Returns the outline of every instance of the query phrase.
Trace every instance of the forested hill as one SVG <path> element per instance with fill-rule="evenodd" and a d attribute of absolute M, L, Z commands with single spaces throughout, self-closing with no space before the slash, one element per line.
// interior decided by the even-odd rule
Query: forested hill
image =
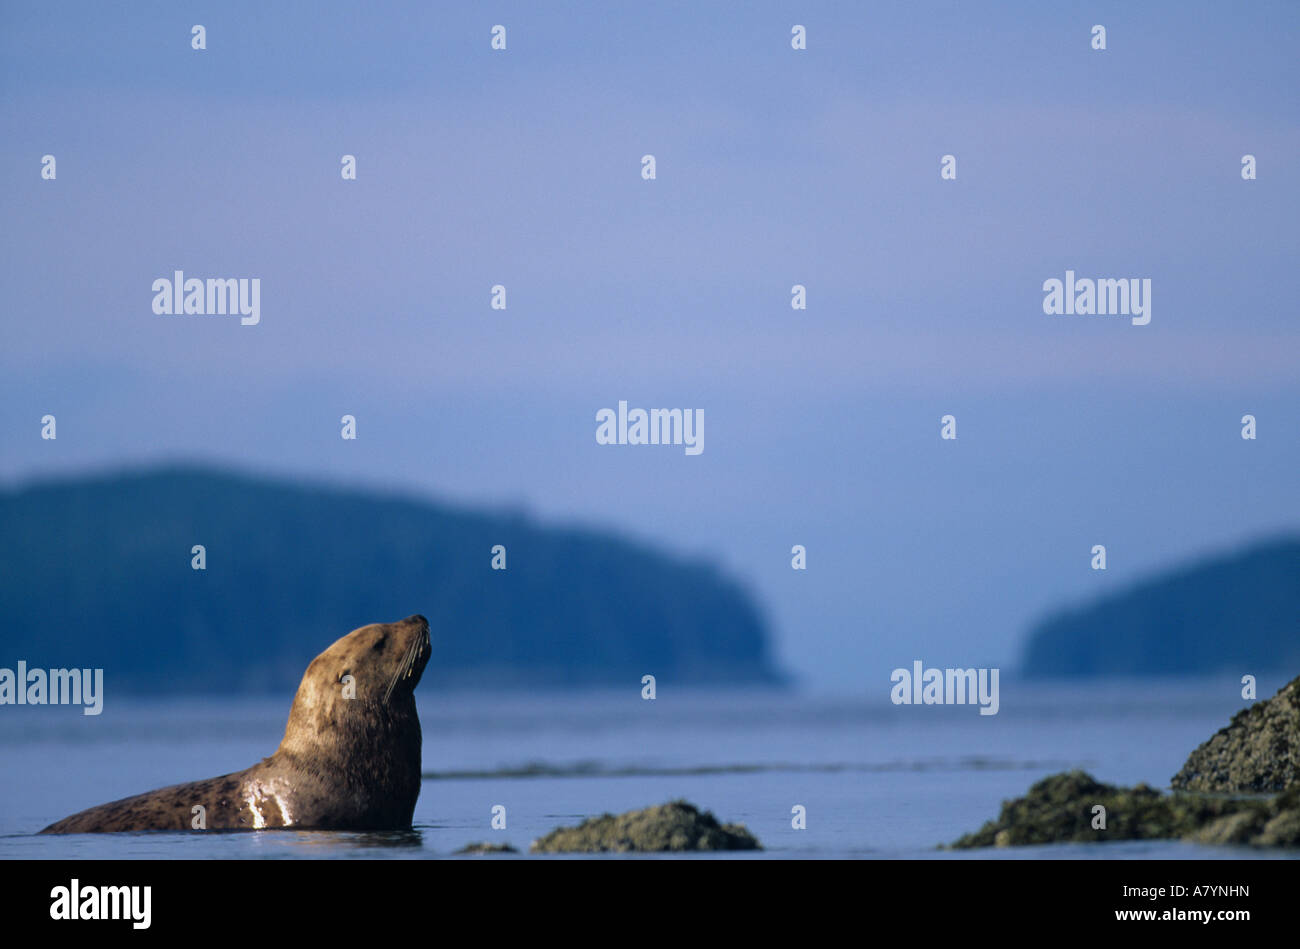
<path fill-rule="evenodd" d="M 762 618 L 746 591 L 705 562 L 688 562 L 608 533 L 542 527 L 522 515 L 467 510 L 414 499 L 261 478 L 197 467 L 174 468 L 36 483 L 0 493 L 0 611 L 4 623 L 0 667 L 103 667 L 107 689 L 149 693 L 293 690 L 311 658 L 356 626 L 423 613 L 430 621 L 433 650 L 424 681 L 465 685 L 618 686 L 639 691 L 641 676 L 653 673 L 659 684 L 778 683 Z M 206 569 L 192 569 L 194 545 L 205 547 Z M 505 547 L 505 570 L 491 569 L 495 545 Z"/>
<path fill-rule="evenodd" d="M 1086 607 L 1055 613 L 1036 626 L 1027 642 L 1022 671 L 1030 676 L 1077 676 L 1170 674 L 1286 672 L 1293 676 L 1300 667 L 1300 537 L 1285 537 L 1262 543 L 1243 551 L 1198 562 L 1157 576 Z"/>

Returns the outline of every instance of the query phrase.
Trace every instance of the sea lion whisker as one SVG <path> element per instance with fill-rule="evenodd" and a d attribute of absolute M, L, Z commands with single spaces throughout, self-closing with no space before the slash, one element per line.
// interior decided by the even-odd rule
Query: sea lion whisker
<path fill-rule="evenodd" d="M 422 644 L 422 637 L 416 637 L 408 648 L 401 662 L 387 686 L 384 696 L 384 703 L 388 702 L 398 682 L 409 675 L 413 667 Z"/>

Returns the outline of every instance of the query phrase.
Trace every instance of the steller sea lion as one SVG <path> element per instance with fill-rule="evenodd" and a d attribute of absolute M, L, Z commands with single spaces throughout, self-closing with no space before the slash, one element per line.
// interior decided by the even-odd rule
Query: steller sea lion
<path fill-rule="evenodd" d="M 395 623 L 366 625 L 337 640 L 309 664 L 295 696 L 282 742 L 273 755 L 240 772 L 168 787 L 90 808 L 48 826 L 40 833 L 78 833 L 161 830 L 285 828 L 347 830 L 409 830 L 421 780 L 421 733 L 413 693 L 431 653 L 428 621 L 415 614 Z"/>

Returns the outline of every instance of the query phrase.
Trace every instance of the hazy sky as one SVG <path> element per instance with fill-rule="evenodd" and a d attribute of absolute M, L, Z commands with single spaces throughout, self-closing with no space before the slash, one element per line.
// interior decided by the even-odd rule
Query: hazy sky
<path fill-rule="evenodd" d="M 0 475 L 8 480 L 181 457 L 410 491 L 447 500 L 526 507 L 544 521 L 598 524 L 720 562 L 752 588 L 773 625 L 782 662 L 816 689 L 885 689 L 895 665 L 1014 665 L 1026 626 L 1045 609 L 1116 589 L 1171 563 L 1300 525 L 1300 340 L 1295 287 L 1300 211 L 1300 4 L 900 4 L 530 3 L 366 4 L 344 12 L 317 4 L 0 4 Z M 153 315 L 151 283 L 179 268 L 189 276 L 261 278 L 261 322 Z M 706 450 L 596 445 L 594 413 L 623 399 L 633 406 L 704 409 Z M 1043 280 L 1078 276 L 1150 278 L 1152 321 L 1043 314 Z M 808 571 L 790 570 L 791 545 L 807 545 Z M 1108 571 L 1089 570 L 1090 548 L 1107 545 Z M 58 441 L 39 438 L 43 414 L 58 416 Z M 338 437 L 343 413 L 358 418 L 356 442 Z M 940 440 L 940 416 L 956 416 L 958 440 Z M 958 179 L 940 180 L 941 155 L 956 155 Z M 507 26 L 507 50 L 489 49 L 492 25 Z M 794 23 L 807 26 L 808 50 L 789 48 Z M 1258 417 L 1258 440 L 1240 439 L 1244 413 Z M 1258 180 L 1241 180 L 1242 155 L 1257 156 Z M 506 285 L 508 309 L 490 309 L 490 287 Z M 190 49 L 192 24 L 207 27 L 207 50 Z M 808 309 L 791 310 L 794 283 L 807 285 Z M 356 155 L 357 181 L 340 178 L 342 155 Z M 641 155 L 656 155 L 657 180 L 641 179 Z M 1107 27 L 1107 50 L 1090 48 L 1092 25 Z M 44 154 L 56 156 L 57 179 L 41 180 Z M 394 603 L 391 620 L 421 608 Z"/>

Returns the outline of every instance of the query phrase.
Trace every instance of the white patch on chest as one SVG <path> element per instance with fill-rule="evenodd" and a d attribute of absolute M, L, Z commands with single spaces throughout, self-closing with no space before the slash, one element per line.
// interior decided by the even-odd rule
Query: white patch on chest
<path fill-rule="evenodd" d="M 269 782 L 255 779 L 245 785 L 245 802 L 253 818 L 253 829 L 264 829 L 267 825 L 263 809 L 273 805 L 278 809 L 282 826 L 292 826 L 293 818 L 289 800 L 289 784 L 282 779 L 273 779 Z"/>

